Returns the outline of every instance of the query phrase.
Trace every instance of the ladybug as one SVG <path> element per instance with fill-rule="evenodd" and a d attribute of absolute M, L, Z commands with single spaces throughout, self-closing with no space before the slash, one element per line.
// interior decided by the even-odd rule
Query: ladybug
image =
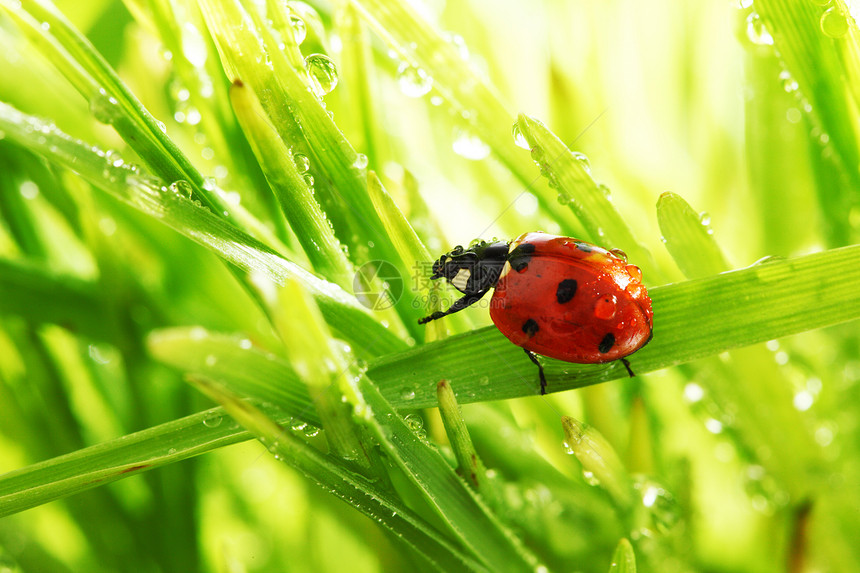
<path fill-rule="evenodd" d="M 466 249 L 460 245 L 434 262 L 432 279 L 444 278 L 465 295 L 444 311 L 438 311 L 418 321 L 423 324 L 464 309 L 478 301 L 491 289 L 495 289 L 490 305 L 490 316 L 497 328 L 512 342 L 521 347 L 538 367 L 542 394 L 547 391 L 543 368 L 535 354 L 579 364 L 597 364 L 620 360 L 632 378 L 633 372 L 626 358 L 649 342 L 652 336 L 653 313 L 651 300 L 642 282 L 641 269 L 627 262 L 622 251 L 610 251 L 578 239 L 531 231 L 510 242 L 480 242 Z"/>

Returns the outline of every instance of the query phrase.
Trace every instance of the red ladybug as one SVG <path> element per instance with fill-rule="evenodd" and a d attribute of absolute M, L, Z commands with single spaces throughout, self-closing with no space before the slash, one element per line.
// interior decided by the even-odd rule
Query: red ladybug
<path fill-rule="evenodd" d="M 434 263 L 431 279 L 444 278 L 465 295 L 445 311 L 438 311 L 418 321 L 422 324 L 461 310 L 480 300 L 492 288 L 496 288 L 490 304 L 490 315 L 497 328 L 512 342 L 522 348 L 539 369 L 541 394 L 545 394 L 546 382 L 542 366 L 535 357 L 535 353 L 573 363 L 592 364 L 621 360 L 630 375 L 634 375 L 625 357 L 640 349 L 651 340 L 653 315 L 651 300 L 641 281 L 642 275 L 638 267 L 627 263 L 623 253 L 610 251 L 577 239 L 535 232 L 524 234 L 512 242 L 481 242 L 467 249 L 458 246 Z"/>

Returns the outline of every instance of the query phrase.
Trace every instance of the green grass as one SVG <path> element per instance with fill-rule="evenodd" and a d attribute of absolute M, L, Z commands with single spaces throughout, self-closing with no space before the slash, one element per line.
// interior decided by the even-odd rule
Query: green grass
<path fill-rule="evenodd" d="M 666 2 L 427 3 L 361 0 L 309 4 L 220 0 L 180 3 L 100 0 L 88 3 L 0 0 L 0 458 L 0 571 L 738 571 L 754 573 L 860 570 L 856 533 L 860 524 L 860 335 L 859 31 L 845 3 L 756 0 L 753 6 Z M 427 280 L 433 259 L 456 244 L 541 229 L 620 249 L 642 270 L 654 304 L 655 339 L 630 359 L 636 378 L 619 365 L 576 365 L 545 359 L 549 396 L 539 397 L 535 365 L 493 327 L 483 305 L 421 327 L 416 319 L 451 304 L 455 291 Z"/>

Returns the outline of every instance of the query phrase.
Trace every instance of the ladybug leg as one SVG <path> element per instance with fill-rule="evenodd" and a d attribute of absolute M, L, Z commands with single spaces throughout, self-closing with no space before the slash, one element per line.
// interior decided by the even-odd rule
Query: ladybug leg
<path fill-rule="evenodd" d="M 628 373 L 630 377 L 634 377 L 635 375 L 630 365 L 629 361 L 625 358 L 620 358 L 620 360 L 623 364 L 627 370 Z"/>
<path fill-rule="evenodd" d="M 540 388 L 540 394 L 545 396 L 546 392 L 546 388 L 547 384 L 542 364 L 540 363 L 535 354 L 527 349 L 523 349 L 526 354 L 533 363 L 537 366 L 539 370 Z"/>
<path fill-rule="evenodd" d="M 466 308 L 481 299 L 489 290 L 484 290 L 474 293 L 467 294 L 453 303 L 450 308 L 444 311 L 436 311 L 430 315 L 419 319 L 418 323 L 423 324 L 443 317 L 447 315 L 455 313 Z"/>

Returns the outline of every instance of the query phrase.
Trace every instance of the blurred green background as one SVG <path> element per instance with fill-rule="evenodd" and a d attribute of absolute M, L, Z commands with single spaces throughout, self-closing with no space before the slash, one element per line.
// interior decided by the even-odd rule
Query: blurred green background
<path fill-rule="evenodd" d="M 182 380 L 187 373 L 216 379 L 241 396 L 254 398 L 309 451 L 326 453 L 329 466 L 359 472 L 337 446 L 331 421 L 357 426 L 358 442 L 368 439 L 357 410 L 345 416 L 336 403 L 360 404 L 344 379 L 384 379 L 382 393 L 406 418 L 416 456 L 456 463 L 437 409 L 408 409 L 415 392 L 397 381 L 446 357 L 410 353 L 448 335 L 445 326 L 417 327 L 432 294 L 418 269 L 456 244 L 541 230 L 623 248 L 644 271 L 648 288 L 708 277 L 770 257 L 775 261 L 856 245 L 860 228 L 858 133 L 860 43 L 850 4 L 841 0 L 637 1 L 489 0 L 265 2 L 156 0 L 0 1 L 0 448 L 0 571 L 430 571 L 441 568 L 397 527 L 380 526 L 330 494 L 326 477 L 308 479 L 253 440 L 222 447 L 249 437 L 219 414 L 200 414 L 197 434 L 175 422 L 215 405 Z M 666 354 L 662 364 L 686 364 L 545 397 L 534 397 L 533 381 L 518 374 L 505 381 L 521 399 L 488 402 L 495 378 L 455 379 L 467 426 L 490 483 L 477 502 L 517 555 L 535 571 L 607 571 L 615 552 L 643 571 L 815 572 L 860 570 L 860 353 L 856 321 L 817 330 L 810 318 L 791 328 L 796 335 L 691 361 Z M 364 475 L 426 522 L 432 538 L 476 558 L 461 569 L 494 570 L 491 558 L 468 540 L 485 522 L 466 523 L 444 509 L 473 494 L 446 494 L 432 477 L 423 485 L 400 461 L 379 431 Z M 377 260 L 394 261 L 407 291 L 393 308 L 370 313 L 352 300 L 354 270 Z M 549 145 L 549 135 L 521 119 L 519 147 L 511 130 L 520 112 L 539 120 L 581 159 L 578 169 L 559 166 L 563 156 L 550 154 L 540 170 L 524 148 Z M 587 202 L 548 182 L 573 173 L 584 189 L 597 190 L 609 219 L 589 218 Z M 446 325 L 451 335 L 490 325 L 486 309 L 475 306 Z M 586 444 L 564 444 L 561 415 L 588 423 Z M 697 338 L 697 316 L 689 313 L 661 326 Z M 65 465 L 29 466 L 105 442 Z M 122 446 L 121 436 L 160 427 L 144 445 Z M 448 357 L 481 368 L 501 359 L 481 354 Z M 857 298 L 845 300 L 844 321 L 859 316 Z M 733 326 L 725 323 L 720 344 L 729 350 Z M 810 309 L 817 305 L 816 285 L 806 282 Z M 304 408 L 284 396 L 300 386 Z M 272 373 L 264 368 L 266 352 L 280 361 Z M 603 475 L 591 465 L 618 458 Z M 291 263 L 329 282 L 304 277 Z"/>

